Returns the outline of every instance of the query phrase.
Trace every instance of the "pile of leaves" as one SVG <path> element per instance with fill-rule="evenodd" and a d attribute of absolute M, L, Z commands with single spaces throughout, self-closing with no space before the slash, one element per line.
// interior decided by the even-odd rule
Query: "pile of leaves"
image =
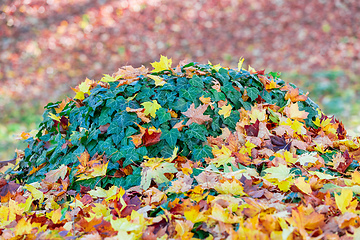
<path fill-rule="evenodd" d="M 76 237 L 83 239 L 306 239 L 312 238 L 321 239 L 358 238 L 360 234 L 359 202 L 360 186 L 359 158 L 360 154 L 359 138 L 348 138 L 343 124 L 333 117 L 328 117 L 298 88 L 281 80 L 277 73 L 242 69 L 243 58 L 239 60 L 238 69 L 231 69 L 212 64 L 182 63 L 172 68 L 172 60 L 162 56 L 159 62 L 152 63 L 154 70 L 124 66 L 111 76 L 106 75 L 98 81 L 86 80 L 74 89 L 75 97 L 47 105 L 38 131 L 20 134 L 29 144 L 25 151 L 17 151 L 16 163 L 1 167 L 0 194 L 0 233 L 4 239 L 23 237 L 45 239 L 72 239 Z"/>

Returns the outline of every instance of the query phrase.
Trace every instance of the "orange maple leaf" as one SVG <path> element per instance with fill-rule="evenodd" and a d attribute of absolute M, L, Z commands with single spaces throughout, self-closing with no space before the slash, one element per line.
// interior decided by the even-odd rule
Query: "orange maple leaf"
<path fill-rule="evenodd" d="M 290 100 L 293 102 L 302 101 L 306 101 L 308 97 L 308 92 L 304 95 L 299 95 L 299 88 L 295 88 L 295 89 L 289 85 L 287 85 L 280 89 L 283 90 L 288 90 L 288 91 L 285 96 L 285 100 L 291 99 Z"/>
<path fill-rule="evenodd" d="M 297 102 L 295 103 L 291 103 L 289 107 L 285 107 L 284 111 L 287 116 L 292 119 L 298 120 L 299 121 L 304 122 L 304 119 L 306 119 L 309 113 L 305 111 L 300 111 Z"/>

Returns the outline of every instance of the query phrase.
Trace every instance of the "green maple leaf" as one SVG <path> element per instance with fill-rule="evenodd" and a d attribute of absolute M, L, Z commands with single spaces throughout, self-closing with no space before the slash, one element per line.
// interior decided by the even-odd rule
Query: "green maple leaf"
<path fill-rule="evenodd" d="M 146 115 L 150 114 L 154 119 L 156 116 L 156 111 L 162 107 L 160 106 L 162 105 L 158 104 L 157 100 L 155 100 L 151 102 L 145 102 L 141 104 L 145 109 L 144 114 Z"/>

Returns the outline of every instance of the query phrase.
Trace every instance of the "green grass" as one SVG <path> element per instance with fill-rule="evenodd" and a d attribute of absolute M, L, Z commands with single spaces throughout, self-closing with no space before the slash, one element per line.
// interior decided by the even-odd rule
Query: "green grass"
<path fill-rule="evenodd" d="M 26 143 L 15 139 L 17 135 L 23 131 L 28 132 L 33 129 L 36 129 L 41 120 L 42 109 L 39 102 L 35 102 L 22 104 L 19 104 L 13 100 L 9 99 L 0 99 L 0 101 L 7 102 L 1 109 L 4 114 L 0 114 L 0 160 L 8 160 L 14 157 L 15 149 L 25 149 Z"/>
<path fill-rule="evenodd" d="M 325 114 L 329 115 L 333 115 L 338 119 L 343 122 L 350 135 L 360 135 L 360 80 L 360 76 L 356 76 L 342 71 L 325 71 L 311 74 L 312 75 L 303 75 L 292 73 L 285 73 L 280 76 L 288 82 L 292 82 L 305 92 L 309 91 L 309 97 L 319 105 Z"/>

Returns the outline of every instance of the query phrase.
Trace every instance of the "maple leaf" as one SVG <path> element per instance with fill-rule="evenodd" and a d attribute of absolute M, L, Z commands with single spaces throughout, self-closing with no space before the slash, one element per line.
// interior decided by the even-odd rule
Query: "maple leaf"
<path fill-rule="evenodd" d="M 244 61 L 244 58 L 242 57 L 239 58 L 238 67 L 238 71 L 241 71 L 242 70 L 242 66 Z"/>
<path fill-rule="evenodd" d="M 33 228 L 31 223 L 29 222 L 31 221 L 27 221 L 23 218 L 21 218 L 18 222 L 15 228 L 15 235 L 18 236 L 30 234 Z"/>
<path fill-rule="evenodd" d="M 129 112 L 135 112 L 137 115 L 143 122 L 148 123 L 152 120 L 151 119 L 145 116 L 147 115 L 144 113 L 145 110 L 141 108 L 136 109 L 132 109 L 128 107 L 126 107 L 126 111 Z"/>
<path fill-rule="evenodd" d="M 220 205 L 216 203 L 212 206 L 211 211 L 211 215 L 209 215 L 209 217 L 215 220 L 226 223 L 234 223 L 238 221 L 238 218 L 227 211 L 220 206 Z"/>
<path fill-rule="evenodd" d="M 45 174 L 46 176 L 44 180 L 46 182 L 54 183 L 58 181 L 58 179 L 65 179 L 65 177 L 68 171 L 68 167 L 65 165 L 60 165 L 58 169 L 52 170 Z"/>
<path fill-rule="evenodd" d="M 144 106 L 144 110 L 145 108 L 144 114 L 146 115 L 150 114 L 151 117 L 155 118 L 156 116 L 156 111 L 162 107 L 160 106 L 162 105 L 158 104 L 157 100 L 153 100 L 152 102 L 145 102 L 140 105 Z"/>
<path fill-rule="evenodd" d="M 120 68 L 119 68 L 117 72 L 112 75 L 117 76 L 121 76 L 121 78 L 130 80 L 123 83 L 129 84 L 139 78 L 138 77 L 138 76 L 147 74 L 149 70 L 143 66 L 139 67 L 140 68 L 135 68 L 131 66 L 124 66 Z"/>
<path fill-rule="evenodd" d="M 211 98 L 209 97 L 205 98 L 204 95 L 199 98 L 199 99 L 202 103 L 206 105 L 211 103 Z"/>
<path fill-rule="evenodd" d="M 214 65 L 209 61 L 208 60 L 208 64 L 211 65 L 211 69 L 213 69 L 218 72 L 220 69 L 221 68 L 223 67 L 219 64 L 215 65 Z"/>
<path fill-rule="evenodd" d="M 226 105 L 222 106 L 218 112 L 218 114 L 223 115 L 221 116 L 225 116 L 223 117 L 226 118 L 230 116 L 232 107 L 229 103 L 228 105 Z"/>
<path fill-rule="evenodd" d="M 305 153 L 299 156 L 297 160 L 300 164 L 304 166 L 308 166 L 310 164 L 308 163 L 315 164 L 315 162 L 319 159 L 315 156 L 317 156 L 317 153 L 316 152 L 312 152 L 310 153 Z"/>
<path fill-rule="evenodd" d="M 217 146 L 215 146 L 212 148 L 212 152 L 216 158 L 210 160 L 211 162 L 211 163 L 215 164 L 216 167 L 218 167 L 222 165 L 226 166 L 229 163 L 235 163 L 235 158 L 230 155 L 232 155 L 232 151 L 225 146 L 223 145 L 220 150 Z"/>
<path fill-rule="evenodd" d="M 305 181 L 305 177 L 300 177 L 296 179 L 295 179 L 294 183 L 298 189 L 302 192 L 306 194 L 308 194 L 312 193 L 312 191 L 311 187 L 309 183 Z"/>
<path fill-rule="evenodd" d="M 295 103 L 291 103 L 289 107 L 285 107 L 284 111 L 289 118 L 294 119 L 299 121 L 304 122 L 304 118 L 305 120 L 309 114 L 308 112 L 304 111 L 299 111 L 299 108 L 297 102 Z"/>
<path fill-rule="evenodd" d="M 162 86 L 167 82 L 165 81 L 164 80 L 164 79 L 158 76 L 148 74 L 147 77 L 148 77 L 155 81 L 155 86 Z"/>
<path fill-rule="evenodd" d="M 37 131 L 34 130 L 28 133 L 24 132 L 20 133 L 22 134 L 17 135 L 15 139 L 20 140 L 26 140 L 31 137 L 34 137 L 36 135 Z"/>
<path fill-rule="evenodd" d="M 292 102 L 305 101 L 307 100 L 308 96 L 309 93 L 307 91 L 306 95 L 299 95 L 299 88 L 295 88 L 295 89 L 289 85 L 287 85 L 281 88 L 282 91 L 286 91 L 287 89 L 287 92 L 284 97 L 286 101 L 287 100 L 290 99 Z"/>
<path fill-rule="evenodd" d="M 272 167 L 264 170 L 264 172 L 266 172 L 265 178 L 271 178 L 276 179 L 279 181 L 283 181 L 291 177 L 290 172 L 290 168 L 289 168 L 285 165 L 281 164 L 280 163 L 278 167 Z"/>
<path fill-rule="evenodd" d="M 178 170 L 175 168 L 174 163 L 165 162 L 157 163 L 144 162 L 142 165 L 144 166 L 142 170 L 140 187 L 145 190 L 149 188 L 152 180 L 156 183 L 159 184 L 167 182 L 169 182 L 169 179 L 163 174 L 170 173 L 176 173 Z"/>
<path fill-rule="evenodd" d="M 222 194 L 226 194 L 235 195 L 244 196 L 248 195 L 244 192 L 244 189 L 241 182 L 238 180 L 234 178 L 231 180 L 226 180 L 222 182 L 215 185 L 215 190 Z"/>
<path fill-rule="evenodd" d="M 107 74 L 104 74 L 104 78 L 103 76 L 100 81 L 103 82 L 107 83 L 112 82 L 114 82 L 120 79 L 122 76 L 120 75 L 113 77 Z"/>
<path fill-rule="evenodd" d="M 15 195 L 16 191 L 19 187 L 20 185 L 15 183 L 14 181 L 8 182 L 4 179 L 0 179 L 0 195 L 1 201 L 2 203 L 7 202 L 8 202 L 11 196 Z"/>
<path fill-rule="evenodd" d="M 258 146 L 254 144 L 249 141 L 246 141 L 245 146 L 242 146 L 239 152 L 239 153 L 244 154 L 248 153 L 246 154 L 249 156 L 251 156 L 251 151 L 252 149 L 257 147 Z"/>
<path fill-rule="evenodd" d="M 270 142 L 272 143 L 267 146 L 275 151 L 275 152 L 280 150 L 283 149 L 287 151 L 289 151 L 290 150 L 291 142 L 287 142 L 284 136 L 284 135 L 280 137 L 278 136 L 270 136 Z"/>
<path fill-rule="evenodd" d="M 58 114 L 63 111 L 63 110 L 68 102 L 72 101 L 71 100 L 70 98 L 65 99 L 67 100 L 63 99 L 62 101 L 58 106 L 57 108 L 54 108 L 57 114 Z"/>
<path fill-rule="evenodd" d="M 160 141 L 161 133 L 161 129 L 157 130 L 153 127 L 155 130 L 151 129 L 153 128 L 146 129 L 144 135 L 142 137 L 142 145 L 146 147 L 151 146 L 159 142 Z"/>
<path fill-rule="evenodd" d="M 58 116 L 54 115 L 56 114 L 50 113 L 47 115 L 52 119 L 58 122 L 60 122 L 60 118 L 62 117 Z"/>
<path fill-rule="evenodd" d="M 74 99 L 78 99 L 81 100 L 85 99 L 85 94 L 88 95 L 90 95 L 90 90 L 91 86 L 94 82 L 91 80 L 87 78 L 86 79 L 86 80 L 80 84 L 75 88 L 76 89 L 72 88 L 76 93 L 76 97 L 75 95 Z"/>
<path fill-rule="evenodd" d="M 172 59 L 171 58 L 169 59 L 166 57 L 161 55 L 160 60 L 159 62 L 150 63 L 154 68 L 155 69 L 150 72 L 157 72 L 165 70 L 170 70 L 171 68 L 172 63 Z"/>
<path fill-rule="evenodd" d="M 92 167 L 92 172 L 89 174 L 93 177 L 102 176 L 106 175 L 107 169 L 109 162 L 107 162 L 103 164 L 98 164 Z"/>
<path fill-rule="evenodd" d="M 259 122 L 260 124 L 259 120 L 255 120 L 257 121 L 253 124 L 249 125 L 245 125 L 244 128 L 247 136 L 253 136 L 257 137 L 259 132 Z"/>
<path fill-rule="evenodd" d="M 188 220 L 194 223 L 201 222 L 205 221 L 207 218 L 204 214 L 205 213 L 200 212 L 200 206 L 198 205 L 196 205 L 192 207 L 191 208 L 184 211 L 184 217 Z"/>
<path fill-rule="evenodd" d="M 274 89 L 275 88 L 279 88 L 279 85 L 277 85 L 274 79 L 271 79 L 271 81 L 267 80 L 265 85 L 265 89 L 268 90 Z"/>
<path fill-rule="evenodd" d="M 336 204 L 341 212 L 344 213 L 349 211 L 352 212 L 356 209 L 358 203 L 357 200 L 351 201 L 353 197 L 353 193 L 351 189 L 342 189 L 340 195 L 336 194 L 335 195 L 335 200 Z"/>
<path fill-rule="evenodd" d="M 255 123 L 257 121 L 265 121 L 266 119 L 266 109 L 260 109 L 253 107 L 250 114 L 249 115 L 251 120 L 250 121 L 251 123 Z"/>
<path fill-rule="evenodd" d="M 24 188 L 25 189 L 26 189 L 30 192 L 34 199 L 39 200 L 40 200 L 40 203 L 42 203 L 44 199 L 44 193 L 42 192 L 32 185 L 28 184 L 26 184 Z"/>
<path fill-rule="evenodd" d="M 189 118 L 189 119 L 186 124 L 186 126 L 188 126 L 192 123 L 194 122 L 198 124 L 203 124 L 207 121 L 211 121 L 212 120 L 209 115 L 203 115 L 203 114 L 206 110 L 208 106 L 209 105 L 199 105 L 196 109 L 194 103 L 192 103 L 189 108 L 186 112 L 182 112 L 182 114 Z"/>

